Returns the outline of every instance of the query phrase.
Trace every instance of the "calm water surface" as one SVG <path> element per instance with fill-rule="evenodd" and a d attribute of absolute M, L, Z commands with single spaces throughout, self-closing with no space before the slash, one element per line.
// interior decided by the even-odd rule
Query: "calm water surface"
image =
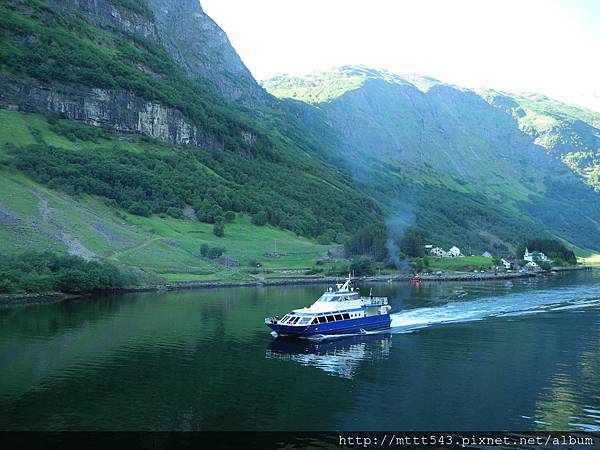
<path fill-rule="evenodd" d="M 375 295 L 387 295 L 393 308 L 392 332 L 317 342 L 273 339 L 262 318 L 311 304 L 325 286 L 267 287 L 121 295 L 22 308 L 0 309 L 0 429 L 71 430 L 93 429 L 210 430 L 306 430 L 563 429 L 600 430 L 600 273 L 594 272 L 524 280 L 481 283 L 430 283 L 417 288 L 406 283 L 362 285 L 363 292 L 372 286 Z"/>

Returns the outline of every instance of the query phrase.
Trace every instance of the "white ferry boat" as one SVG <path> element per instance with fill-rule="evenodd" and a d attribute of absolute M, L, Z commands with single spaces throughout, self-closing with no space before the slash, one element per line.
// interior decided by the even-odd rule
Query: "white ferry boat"
<path fill-rule="evenodd" d="M 351 277 L 349 276 L 343 284 L 337 284 L 335 292 L 331 287 L 310 307 L 294 310 L 281 318 L 273 317 L 265 319 L 265 323 L 279 335 L 290 336 L 308 336 L 320 334 L 343 334 L 389 328 L 391 321 L 389 314 L 390 308 L 387 297 L 361 297 L 358 291 L 351 287 Z"/>

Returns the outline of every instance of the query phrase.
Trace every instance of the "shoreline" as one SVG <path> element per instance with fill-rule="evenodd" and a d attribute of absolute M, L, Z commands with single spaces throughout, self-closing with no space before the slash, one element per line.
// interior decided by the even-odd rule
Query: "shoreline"
<path fill-rule="evenodd" d="M 13 294 L 0 294 L 0 308 L 5 307 L 24 305 L 29 305 L 44 304 L 57 303 L 62 301 L 76 298 L 80 298 L 85 296 L 89 296 L 91 294 L 68 294 L 60 292 L 50 292 L 46 293 L 35 293 Z"/>
<path fill-rule="evenodd" d="M 153 292 L 204 289 L 210 289 L 240 287 L 289 286 L 298 285 L 309 285 L 335 283 L 340 281 L 344 277 L 323 277 L 321 278 L 302 278 L 276 279 L 257 281 L 224 282 L 220 281 L 199 281 L 181 282 L 152 285 L 132 286 L 112 289 L 101 293 L 69 294 L 59 292 L 41 293 L 11 294 L 0 295 L 0 307 L 56 303 L 66 300 L 78 298 L 91 297 L 101 294 L 113 294 L 143 292 Z M 516 278 L 528 278 L 547 275 L 547 272 L 503 273 L 491 273 L 445 272 L 439 275 L 424 275 L 419 278 L 423 282 L 471 281 L 476 282 L 483 281 L 504 280 Z M 385 275 L 383 276 L 365 276 L 356 278 L 362 282 L 407 282 L 415 277 L 408 275 Z M 592 266 L 573 266 L 554 268 L 549 272 L 565 272 L 594 270 Z"/>

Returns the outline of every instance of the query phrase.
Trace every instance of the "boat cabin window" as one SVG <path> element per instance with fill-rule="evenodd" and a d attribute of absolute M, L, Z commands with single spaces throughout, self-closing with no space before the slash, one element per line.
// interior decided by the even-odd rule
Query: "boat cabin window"
<path fill-rule="evenodd" d="M 303 317 L 299 322 L 299 324 L 308 324 L 308 323 L 311 319 L 311 317 Z"/>
<path fill-rule="evenodd" d="M 325 316 L 320 316 L 318 317 L 317 318 L 319 323 L 325 323 L 326 321 L 326 320 Z"/>
<path fill-rule="evenodd" d="M 350 318 L 350 315 L 347 313 L 343 313 L 345 314 L 342 314 L 343 319 L 346 320 Z"/>
<path fill-rule="evenodd" d="M 326 316 L 326 318 L 328 322 L 332 322 L 335 321 L 334 316 Z"/>
<path fill-rule="evenodd" d="M 324 293 L 318 300 L 318 302 L 327 302 L 332 301 L 334 300 L 334 296 L 328 293 Z"/>
<path fill-rule="evenodd" d="M 335 320 L 343 320 L 342 315 L 340 314 L 336 314 L 335 316 Z"/>

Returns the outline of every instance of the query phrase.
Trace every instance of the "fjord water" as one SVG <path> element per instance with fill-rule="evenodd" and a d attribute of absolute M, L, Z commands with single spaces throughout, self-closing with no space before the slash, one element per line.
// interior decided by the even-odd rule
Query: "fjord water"
<path fill-rule="evenodd" d="M 311 304 L 325 286 L 297 286 L 227 289 L 118 295 L 0 310 L 0 429 L 37 430 L 350 430 L 516 429 L 520 430 L 561 429 L 600 430 L 600 273 L 588 272 L 510 281 L 431 283 L 418 287 L 403 283 L 379 283 L 360 287 L 389 297 L 393 315 L 391 331 L 339 339 L 293 341 L 272 338 L 262 318 Z"/>

